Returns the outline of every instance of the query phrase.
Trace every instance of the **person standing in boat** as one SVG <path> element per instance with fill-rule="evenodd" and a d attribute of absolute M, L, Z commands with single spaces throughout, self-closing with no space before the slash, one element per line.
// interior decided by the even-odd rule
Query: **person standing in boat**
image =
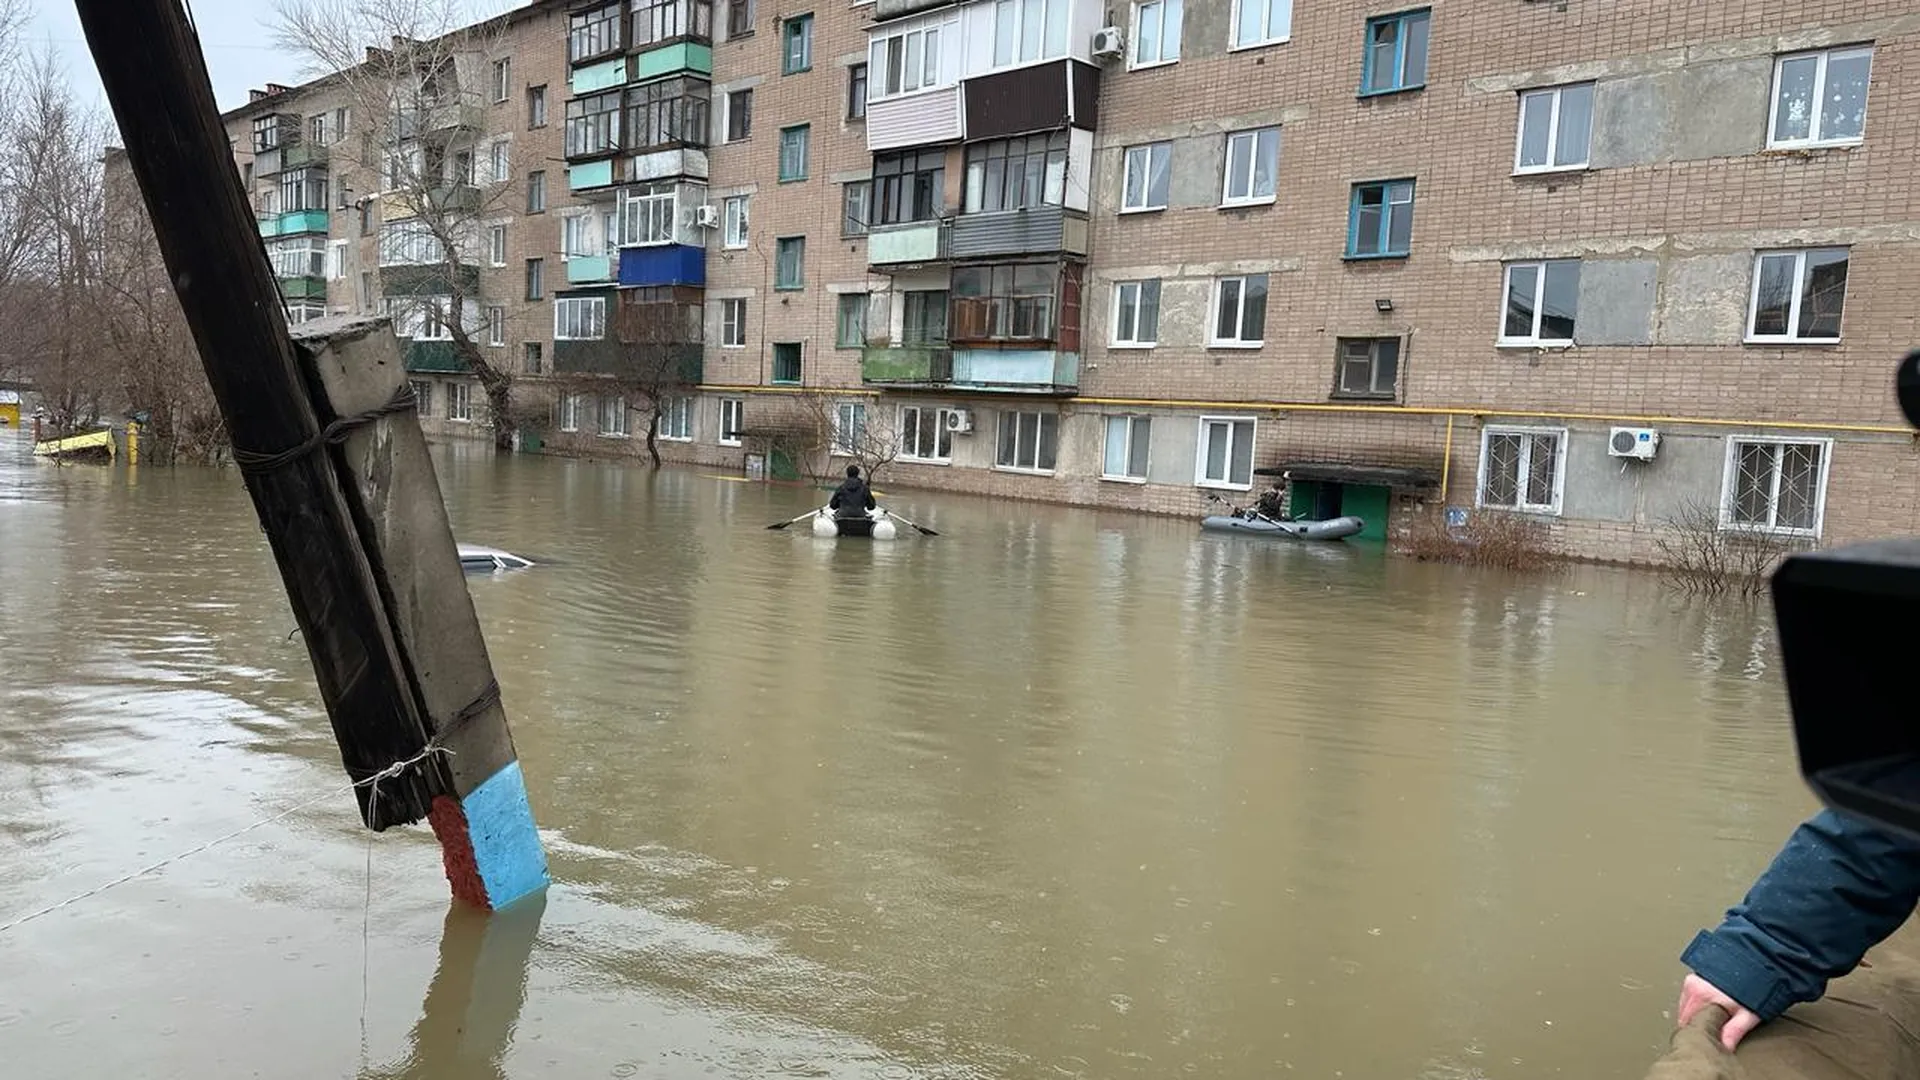
<path fill-rule="evenodd" d="M 835 492 L 829 503 L 829 509 L 834 510 L 838 518 L 862 517 L 878 506 L 867 482 L 862 476 L 858 465 L 849 465 L 846 469 L 846 478 Z"/>

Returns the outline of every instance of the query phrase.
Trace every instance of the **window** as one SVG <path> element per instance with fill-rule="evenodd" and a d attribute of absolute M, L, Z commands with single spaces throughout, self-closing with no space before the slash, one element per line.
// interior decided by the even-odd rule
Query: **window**
<path fill-rule="evenodd" d="M 554 340 L 601 340 L 605 338 L 606 297 L 557 297 L 554 302 Z"/>
<path fill-rule="evenodd" d="M 948 341 L 947 320 L 951 294 L 946 290 L 909 290 L 904 292 L 904 302 L 902 342 L 906 345 L 946 345 Z"/>
<path fill-rule="evenodd" d="M 432 382 L 428 380 L 409 380 L 409 386 L 414 398 L 417 413 L 421 415 L 430 415 L 432 408 Z"/>
<path fill-rule="evenodd" d="M 918 406 L 903 406 L 900 415 L 900 455 L 903 459 L 926 462 L 947 463 L 951 461 L 951 432 L 948 426 L 951 409 Z"/>
<path fill-rule="evenodd" d="M 1361 94 L 1377 94 L 1420 88 L 1425 84 L 1429 37 L 1430 10 L 1423 9 L 1368 19 L 1366 26 L 1366 50 L 1363 59 Z"/>
<path fill-rule="evenodd" d="M 1553 514 L 1560 513 L 1566 431 L 1561 429 L 1491 427 L 1484 430 L 1481 452 L 1478 503 L 1483 507 Z"/>
<path fill-rule="evenodd" d="M 1145 482 L 1148 470 L 1151 421 L 1147 416 L 1124 415 L 1105 417 L 1105 443 L 1101 479 L 1141 482 Z"/>
<path fill-rule="evenodd" d="M 690 37 L 703 41 L 711 41 L 713 12 L 711 0 L 634 0 L 631 26 L 630 47 L 634 48 L 665 43 L 678 39 Z"/>
<path fill-rule="evenodd" d="M 315 300 L 289 302 L 285 307 L 285 312 L 288 322 L 295 325 L 323 317 L 325 313 L 324 303 Z"/>
<path fill-rule="evenodd" d="M 659 437 L 671 441 L 692 441 L 692 417 L 693 399 L 685 396 L 665 397 L 661 403 L 659 413 Z"/>
<path fill-rule="evenodd" d="M 509 101 L 511 84 L 511 58 L 503 58 L 492 63 L 491 73 L 492 100 L 496 103 L 503 103 Z"/>
<path fill-rule="evenodd" d="M 471 385 L 465 382 L 449 382 L 445 384 L 446 394 L 446 419 L 456 422 L 470 422 L 472 418 L 471 405 Z"/>
<path fill-rule="evenodd" d="M 783 182 L 805 180 L 809 172 L 809 141 L 810 131 L 807 124 L 781 129 L 778 170 L 778 179 Z"/>
<path fill-rule="evenodd" d="M 905 151 L 875 155 L 872 179 L 874 206 L 871 220 L 873 224 L 886 225 L 933 220 L 944 207 L 944 178 L 945 150 L 936 149 L 921 151 Z"/>
<path fill-rule="evenodd" d="M 1169 202 L 1171 142 L 1162 142 L 1126 148 L 1124 157 L 1122 212 L 1166 209 Z"/>
<path fill-rule="evenodd" d="M 487 325 L 488 345 L 494 347 L 504 347 L 506 343 L 506 309 L 502 306 L 487 306 L 486 313 Z"/>
<path fill-rule="evenodd" d="M 721 299 L 721 346 L 727 348 L 741 348 L 745 346 L 746 338 L 747 301 L 743 298 Z"/>
<path fill-rule="evenodd" d="M 374 308 L 374 299 L 373 276 L 372 272 L 362 271 L 359 276 L 358 289 L 358 308 L 364 312 L 371 312 Z"/>
<path fill-rule="evenodd" d="M 510 143 L 505 139 L 494 142 L 489 149 L 489 168 L 488 183 L 505 183 L 511 179 L 510 151 Z"/>
<path fill-rule="evenodd" d="M 796 290 L 804 288 L 805 237 L 785 237 L 776 239 L 775 289 Z"/>
<path fill-rule="evenodd" d="M 1060 205 L 1065 201 L 1067 133 L 1061 132 L 973 144 L 966 151 L 964 207 L 966 213 L 1006 211 L 1049 205 Z"/>
<path fill-rule="evenodd" d="M 1212 347 L 1258 347 L 1263 344 L 1268 290 L 1268 276 L 1264 274 L 1216 278 L 1214 293 L 1212 332 L 1209 343 Z"/>
<path fill-rule="evenodd" d="M 541 342 L 524 342 L 523 347 L 523 371 L 528 374 L 541 374 L 543 367 L 543 347 Z"/>
<path fill-rule="evenodd" d="M 256 118 L 252 124 L 254 153 L 259 154 L 276 149 L 280 146 L 282 126 L 288 118 L 278 115 L 269 115 Z"/>
<path fill-rule="evenodd" d="M 1275 196 L 1280 134 L 1278 127 L 1230 133 L 1227 139 L 1222 205 L 1237 205 L 1272 202 Z"/>
<path fill-rule="evenodd" d="M 753 93 L 751 89 L 727 91 L 726 96 L 727 109 L 724 142 L 734 142 L 744 140 L 750 136 L 751 126 Z"/>
<path fill-rule="evenodd" d="M 861 72 L 863 87 L 871 71 L 876 82 L 871 94 L 875 97 L 884 98 L 937 86 L 941 84 L 940 27 L 931 26 L 873 39 L 870 44 L 868 66 Z"/>
<path fill-rule="evenodd" d="M 569 62 L 576 63 L 598 57 L 621 48 L 620 34 L 623 3 L 616 3 L 601 8 L 572 15 L 569 20 Z"/>
<path fill-rule="evenodd" d="M 812 41 L 813 19 L 811 13 L 787 19 L 783 25 L 782 75 L 791 75 L 810 70 L 812 63 Z"/>
<path fill-rule="evenodd" d="M 348 241 L 340 240 L 328 242 L 326 253 L 326 278 L 334 281 L 345 280 L 347 276 L 346 268 L 348 248 Z"/>
<path fill-rule="evenodd" d="M 1866 102 L 1873 51 L 1871 45 L 1781 56 L 1776 62 L 1768 136 L 1769 148 L 1795 148 L 1852 144 L 1863 140 Z"/>
<path fill-rule="evenodd" d="M 720 417 L 718 441 L 720 445 L 731 446 L 741 445 L 744 407 L 744 399 L 734 398 L 724 398 L 719 401 Z"/>
<path fill-rule="evenodd" d="M 526 96 L 527 125 L 529 129 L 538 129 L 547 125 L 547 89 L 545 85 L 527 88 Z"/>
<path fill-rule="evenodd" d="M 1334 397 L 1393 399 L 1396 395 L 1400 339 L 1391 338 L 1342 338 L 1338 340 Z"/>
<path fill-rule="evenodd" d="M 866 344 L 865 329 L 868 295 L 864 293 L 845 293 L 837 297 L 836 348 L 861 348 Z"/>
<path fill-rule="evenodd" d="M 619 124 L 622 94 L 618 89 L 611 92 L 573 99 L 565 104 L 565 153 L 568 158 L 580 158 L 612 152 L 620 148 Z"/>
<path fill-rule="evenodd" d="M 1721 527 L 1806 536 L 1818 535 L 1823 519 L 1825 468 L 1831 443 L 1825 440 L 1800 440 L 1738 437 L 1728 439 L 1721 512 Z"/>
<path fill-rule="evenodd" d="M 544 295 L 543 278 L 544 260 L 539 258 L 526 259 L 525 270 L 525 300 L 536 301 L 542 299 Z"/>
<path fill-rule="evenodd" d="M 1135 68 L 1175 62 L 1180 56 L 1183 14 L 1183 0 L 1147 0 L 1134 6 L 1134 47 L 1130 63 Z"/>
<path fill-rule="evenodd" d="M 1593 111 L 1594 84 L 1586 83 L 1523 92 L 1520 96 L 1515 172 L 1523 173 L 1585 168 L 1588 163 Z"/>
<path fill-rule="evenodd" d="M 1110 341 L 1113 347 L 1132 348 L 1144 348 L 1156 345 L 1160 303 L 1161 283 L 1157 278 L 1138 281 L 1123 281 L 1115 283 L 1113 328 Z"/>
<path fill-rule="evenodd" d="M 958 340 L 1025 340 L 1052 341 L 1055 334 L 1056 268 L 1045 264 L 955 267 L 952 272 L 953 336 Z"/>
<path fill-rule="evenodd" d="M 1234 0 L 1234 25 L 1232 43 L 1233 48 L 1244 48 L 1288 41 L 1291 28 L 1293 0 Z"/>
<path fill-rule="evenodd" d="M 749 196 L 742 195 L 725 198 L 723 205 L 724 214 L 723 247 L 731 249 L 746 248 L 748 241 Z"/>
<path fill-rule="evenodd" d="M 285 171 L 279 178 L 279 211 L 283 213 L 312 210 L 325 211 L 329 209 L 328 196 L 329 187 L 327 174 L 324 170 L 303 168 Z"/>
<path fill-rule="evenodd" d="M 1406 257 L 1409 252 L 1414 209 L 1414 180 L 1405 180 L 1354 184 L 1351 199 L 1347 257 L 1352 258 Z"/>
<path fill-rule="evenodd" d="M 995 0 L 991 66 L 995 68 L 1066 56 L 1069 31 L 1069 3 L 1065 0 Z"/>
<path fill-rule="evenodd" d="M 1251 490 L 1256 423 L 1252 420 L 1217 417 L 1202 417 L 1199 423 L 1199 443 L 1196 465 L 1196 486 L 1242 490 Z"/>
<path fill-rule="evenodd" d="M 1830 342 L 1839 341 L 1849 262 L 1849 248 L 1830 248 L 1792 251 L 1762 252 L 1756 256 L 1749 325 L 1746 338 L 1755 342 Z"/>
<path fill-rule="evenodd" d="M 407 265 L 430 265 L 440 263 L 445 256 L 444 247 L 425 222 L 414 219 L 385 225 L 381 228 L 378 244 L 378 261 L 380 266 Z"/>
<path fill-rule="evenodd" d="M 374 229 L 374 220 L 375 202 L 370 199 L 361 203 L 359 210 L 359 234 L 363 237 L 373 235 Z"/>
<path fill-rule="evenodd" d="M 626 90 L 625 149 L 634 150 L 680 146 L 703 147 L 708 143 L 710 120 L 710 88 L 703 80 L 673 78 L 631 87 Z"/>
<path fill-rule="evenodd" d="M 866 430 L 866 407 L 864 403 L 843 402 L 836 403 L 830 453 L 842 456 L 856 455 L 863 449 Z"/>
<path fill-rule="evenodd" d="M 872 214 L 871 204 L 873 187 L 871 181 L 865 180 L 843 184 L 843 207 L 842 236 L 847 237 L 860 236 L 869 233 Z"/>
<path fill-rule="evenodd" d="M 672 243 L 675 238 L 675 228 L 678 217 L 677 187 L 672 181 L 624 188 L 619 195 L 617 223 L 619 244 L 623 246 L 646 246 Z"/>
<path fill-rule="evenodd" d="M 999 427 L 995 467 L 1003 469 L 1051 473 L 1056 466 L 1058 415 L 1051 413 L 1001 411 L 999 415 Z"/>
<path fill-rule="evenodd" d="M 752 10 L 750 0 L 727 0 L 727 35 L 729 39 L 744 37 L 752 34 Z"/>
<path fill-rule="evenodd" d="M 599 398 L 599 421 L 598 432 L 600 436 L 614 438 L 628 438 L 630 433 L 627 403 L 625 397 L 615 396 Z"/>
<path fill-rule="evenodd" d="M 772 382 L 778 384 L 796 385 L 802 382 L 802 346 L 798 343 L 775 343 L 773 347 Z"/>
<path fill-rule="evenodd" d="M 529 172 L 527 179 L 527 213 L 543 213 L 546 208 L 545 173 L 542 169 Z"/>
<path fill-rule="evenodd" d="M 507 228 L 505 224 L 488 226 L 488 249 L 490 266 L 497 267 L 505 266 L 507 261 Z"/>
<path fill-rule="evenodd" d="M 849 65 L 848 73 L 847 118 L 851 120 L 860 120 L 866 117 L 868 93 L 868 66 L 865 62 Z"/>
<path fill-rule="evenodd" d="M 326 272 L 327 252 L 326 241 L 319 237 L 298 237 L 268 241 L 268 254 L 276 277 L 284 279 L 307 277 L 323 277 Z"/>
<path fill-rule="evenodd" d="M 1568 345 L 1573 344 L 1578 303 L 1580 264 L 1579 260 L 1557 260 L 1542 262 L 1514 263 L 1506 265 L 1504 316 L 1500 344 L 1527 345 L 1549 344 Z"/>
<path fill-rule="evenodd" d="M 577 432 L 579 424 L 580 395 L 573 393 L 563 393 L 559 400 L 559 427 L 562 432 Z"/>

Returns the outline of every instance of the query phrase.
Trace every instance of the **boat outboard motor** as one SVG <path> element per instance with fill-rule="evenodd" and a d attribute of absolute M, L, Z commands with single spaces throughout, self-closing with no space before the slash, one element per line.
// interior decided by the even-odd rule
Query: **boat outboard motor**
<path fill-rule="evenodd" d="M 1872 541 L 1789 557 L 1774 574 L 1771 585 L 1801 773 L 1814 792 L 1828 806 L 1920 838 L 1920 699 L 1906 666 L 1917 661 L 1910 631 L 1920 606 L 1920 537 Z M 1908 422 L 1920 431 L 1920 350 L 1913 351 L 1900 365 L 1895 387 Z"/>

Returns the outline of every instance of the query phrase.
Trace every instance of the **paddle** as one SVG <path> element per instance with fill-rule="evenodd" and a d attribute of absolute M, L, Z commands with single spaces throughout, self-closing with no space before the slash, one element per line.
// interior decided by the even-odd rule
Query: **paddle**
<path fill-rule="evenodd" d="M 765 529 L 776 531 L 783 530 L 794 524 L 814 516 L 820 511 L 815 510 L 811 510 L 790 520 L 768 525 Z"/>
<path fill-rule="evenodd" d="M 935 530 L 918 524 L 891 511 L 885 511 L 888 516 L 918 530 L 922 534 L 928 536 L 937 536 L 942 535 Z"/>

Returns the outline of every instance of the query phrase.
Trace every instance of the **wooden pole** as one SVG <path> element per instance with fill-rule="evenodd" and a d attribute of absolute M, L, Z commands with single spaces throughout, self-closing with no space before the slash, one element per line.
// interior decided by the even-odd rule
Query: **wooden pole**
<path fill-rule="evenodd" d="M 77 0 L 78 12 L 153 224 L 164 259 L 234 445 L 236 459 L 257 464 L 318 439 L 322 427 L 303 381 L 255 220 L 243 193 L 194 32 L 179 0 Z M 329 452 L 292 453 L 282 464 L 251 470 L 245 481 L 280 571 L 349 775 L 362 782 L 424 751 L 429 737 Z M 392 777 L 357 787 L 363 820 L 374 830 L 425 818 L 433 796 L 450 789 L 444 765 L 432 757 Z"/>

